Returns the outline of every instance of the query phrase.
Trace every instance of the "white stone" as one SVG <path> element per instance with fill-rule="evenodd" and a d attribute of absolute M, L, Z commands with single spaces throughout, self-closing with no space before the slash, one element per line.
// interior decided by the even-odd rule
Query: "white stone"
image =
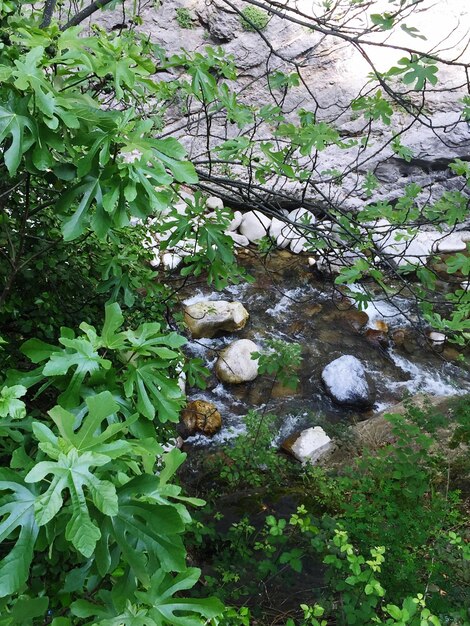
<path fill-rule="evenodd" d="M 446 335 L 442 333 L 434 331 L 433 331 L 429 333 L 429 338 L 433 344 L 438 345 L 442 345 L 446 340 Z"/>
<path fill-rule="evenodd" d="M 258 360 L 251 358 L 252 353 L 259 352 L 260 348 L 253 341 L 246 339 L 242 339 L 234 342 L 222 351 L 216 363 L 215 370 L 217 377 L 223 382 L 237 384 L 254 380 L 258 374 Z"/>
<path fill-rule="evenodd" d="M 340 404 L 357 405 L 369 406 L 372 402 L 371 395 L 371 391 L 366 376 L 366 371 L 361 361 L 354 356 L 350 355 L 343 355 L 328 364 L 324 369 L 321 376 L 327 390 L 333 399 Z"/>
<path fill-rule="evenodd" d="M 188 256 L 192 256 L 196 254 L 202 250 L 202 247 L 197 243 L 195 239 L 186 239 L 188 240 L 183 240 L 179 242 L 173 249 L 179 256 L 184 257 Z"/>
<path fill-rule="evenodd" d="M 251 242 L 256 242 L 268 234 L 271 222 L 272 220 L 259 211 L 250 211 L 243 215 L 241 224 L 239 228 L 239 232 L 246 237 Z"/>
<path fill-rule="evenodd" d="M 180 372 L 178 376 L 177 383 L 180 390 L 183 395 L 186 395 L 186 383 L 187 377 L 185 372 Z"/>
<path fill-rule="evenodd" d="M 234 231 L 238 229 L 242 221 L 242 217 L 243 217 L 242 213 L 239 211 L 235 211 L 234 214 L 233 218 L 228 225 L 226 229 L 228 231 Z"/>
<path fill-rule="evenodd" d="M 334 445 L 331 439 L 321 427 L 317 426 L 302 431 L 297 439 L 291 447 L 292 454 L 303 464 L 309 463 L 314 464 L 333 449 Z"/>
<path fill-rule="evenodd" d="M 154 268 L 156 268 L 160 266 L 161 261 L 159 256 L 155 256 L 150 262 L 150 265 Z"/>
<path fill-rule="evenodd" d="M 308 259 L 308 263 L 311 267 L 316 265 L 317 263 L 316 259 L 313 257 L 309 257 Z"/>
<path fill-rule="evenodd" d="M 374 233 L 372 237 L 377 247 L 395 263 L 399 267 L 410 264 L 413 265 L 425 264 L 428 258 L 432 253 L 436 241 L 441 235 L 436 231 L 422 231 L 410 235 L 406 230 L 393 228 L 387 220 L 381 218 L 374 226 Z"/>
<path fill-rule="evenodd" d="M 182 261 L 182 257 L 178 254 L 172 253 L 165 253 L 162 259 L 163 265 L 165 269 L 170 271 L 176 269 L 180 265 Z"/>
<path fill-rule="evenodd" d="M 308 243 L 306 238 L 305 237 L 301 237 L 297 239 L 296 239 L 291 242 L 290 247 L 291 251 L 296 254 L 303 252 L 307 244 Z"/>
<path fill-rule="evenodd" d="M 212 301 L 210 300 L 205 300 L 186 306 L 184 310 L 185 316 L 185 321 L 191 333 L 194 338 L 209 337 L 213 337 L 217 332 L 222 331 L 233 332 L 242 329 L 245 325 L 249 317 L 248 311 L 243 306 L 240 302 L 230 302 L 223 300 Z"/>
<path fill-rule="evenodd" d="M 465 291 L 469 291 L 470 289 L 470 281 L 463 281 L 465 282 L 461 282 L 460 285 L 461 289 Z"/>
<path fill-rule="evenodd" d="M 178 203 L 173 206 L 174 210 L 180 215 L 186 215 L 188 209 L 188 205 L 183 201 L 179 201 Z"/>
<path fill-rule="evenodd" d="M 288 214 L 288 219 L 293 222 L 300 223 L 314 224 L 316 220 L 315 216 L 308 210 L 302 207 L 299 208 L 292 211 Z"/>
<path fill-rule="evenodd" d="M 455 233 L 437 241 L 435 246 L 439 252 L 444 253 L 449 253 L 462 251 L 466 250 L 467 245 L 458 235 L 458 233 Z"/>
<path fill-rule="evenodd" d="M 269 230 L 269 235 L 272 239 L 276 240 L 280 236 L 281 232 L 286 225 L 286 223 L 278 218 L 274 217 L 275 218 L 272 218 L 271 224 Z"/>
<path fill-rule="evenodd" d="M 250 243 L 247 237 L 238 233 L 230 231 L 225 231 L 225 235 L 226 235 L 232 238 L 236 246 L 243 247 L 247 247 Z"/>
<path fill-rule="evenodd" d="M 219 198 L 214 196 L 210 196 L 206 201 L 206 205 L 207 209 L 212 210 L 222 209 L 224 208 L 223 201 Z"/>

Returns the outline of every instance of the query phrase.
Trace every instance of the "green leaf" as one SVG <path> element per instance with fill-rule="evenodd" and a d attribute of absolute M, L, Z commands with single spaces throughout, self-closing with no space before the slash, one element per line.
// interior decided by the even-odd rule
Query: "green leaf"
<path fill-rule="evenodd" d="M 150 607 L 149 615 L 154 619 L 156 624 L 171 624 L 175 626 L 201 626 L 201 620 L 199 616 L 203 616 L 207 621 L 222 613 L 224 607 L 220 601 L 214 598 L 197 599 L 185 598 L 179 595 L 181 591 L 191 589 L 198 581 L 200 574 L 200 569 L 190 568 L 174 578 L 160 571 L 153 575 L 149 589 L 145 592 L 136 591 L 135 595 L 141 602 Z"/>
<path fill-rule="evenodd" d="M 14 497 L 6 499 L 2 496 L 0 503 L 0 544 L 14 537 L 19 527 L 21 528 L 14 546 L 0 562 L 0 597 L 5 597 L 20 590 L 28 578 L 35 544 L 39 531 L 34 514 L 34 509 L 36 494 L 25 486 L 17 474 L 8 469 L 0 469 L 0 492 L 11 491 Z"/>
<path fill-rule="evenodd" d="M 44 618 L 49 605 L 49 599 L 45 597 L 32 598 L 20 597 L 14 605 L 13 609 L 11 614 L 16 623 L 26 626 L 26 624 L 32 624 L 32 619 L 40 617 Z"/>
<path fill-rule="evenodd" d="M 26 116 L 27 111 L 24 106 L 18 106 L 17 100 L 7 106 L 16 107 L 13 109 L 0 105 L 0 143 L 5 141 L 8 137 L 10 140 L 10 145 L 3 153 L 3 158 L 10 176 L 14 176 L 18 169 L 23 154 L 28 151 L 35 140 L 36 134 L 36 130 L 33 121 Z"/>
<path fill-rule="evenodd" d="M 96 507 L 106 515 L 116 515 L 118 508 L 117 496 L 114 486 L 107 481 L 101 481 L 89 471 L 91 467 L 104 465 L 111 461 L 109 457 L 90 452 L 79 454 L 73 449 L 66 454 L 60 454 L 57 462 L 49 461 L 43 461 L 36 464 L 25 477 L 25 482 L 30 483 L 42 482 L 51 473 L 52 479 L 47 490 L 35 500 L 35 516 L 39 526 L 43 526 L 55 517 L 63 505 L 62 491 L 67 489 L 70 495 L 71 509 L 71 517 L 66 527 L 66 538 L 71 541 L 75 548 L 87 558 L 92 555 L 97 541 L 101 535 L 98 526 L 91 520 L 83 489 L 86 485 Z"/>
<path fill-rule="evenodd" d="M 24 402 L 18 399 L 26 394 L 27 388 L 21 385 L 16 385 L 11 387 L 3 387 L 0 391 L 0 417 L 5 417 L 9 416 L 13 419 L 23 419 L 26 415 L 26 408 Z"/>

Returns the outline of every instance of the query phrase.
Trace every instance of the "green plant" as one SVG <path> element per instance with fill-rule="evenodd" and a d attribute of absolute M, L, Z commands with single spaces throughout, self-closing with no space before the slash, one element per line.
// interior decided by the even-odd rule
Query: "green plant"
<path fill-rule="evenodd" d="M 181 29 L 192 29 L 194 26 L 194 20 L 193 16 L 188 8 L 184 7 L 179 7 L 175 9 L 176 20 Z"/>
<path fill-rule="evenodd" d="M 0 562 L 0 599 L 4 624 L 18 624 L 16 615 L 32 612 L 34 617 L 62 616 L 66 624 L 76 623 L 72 616 L 104 625 L 110 620 L 124 621 L 137 611 L 149 625 L 185 618 L 188 614 L 212 617 L 222 610 L 219 602 L 175 597 L 177 591 L 190 589 L 198 581 L 199 571 L 186 566 L 182 534 L 191 519 L 184 504 L 201 505 L 201 500 L 182 497 L 181 488 L 169 482 L 186 456 L 175 449 L 164 455 L 157 434 L 166 421 L 177 421 L 182 399 L 173 371 L 182 358 L 179 350 L 185 340 L 174 333 L 163 334 L 158 323 L 144 324 L 135 331 L 122 329 L 123 317 L 117 304 L 107 306 L 102 332 L 83 322 L 80 335 L 64 327 L 57 347 L 33 338 L 22 346 L 22 351 L 37 367 L 33 371 L 11 372 L 1 392 L 0 415 L 2 469 L 0 473 L 0 508 L 3 515 L 0 536 L 4 556 Z M 33 388 L 37 391 L 27 397 L 27 406 L 22 398 Z M 51 542 L 55 550 L 43 550 Z"/>
<path fill-rule="evenodd" d="M 261 31 L 265 29 L 269 22 L 270 17 L 268 12 L 251 5 L 244 8 L 241 13 L 240 20 L 243 29 L 252 32 Z"/>
<path fill-rule="evenodd" d="M 269 414 L 261 414 L 251 409 L 244 418 L 247 433 L 237 436 L 224 450 L 224 457 L 217 457 L 208 462 L 219 475 L 223 483 L 218 485 L 218 489 L 231 489 L 238 487 L 281 484 L 289 470 L 289 463 L 272 445 L 273 426 L 276 420 L 276 416 Z"/>

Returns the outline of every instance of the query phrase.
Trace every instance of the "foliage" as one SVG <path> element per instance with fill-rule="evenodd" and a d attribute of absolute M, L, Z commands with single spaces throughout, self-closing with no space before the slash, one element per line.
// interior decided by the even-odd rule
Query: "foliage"
<path fill-rule="evenodd" d="M 469 568 L 468 537 L 458 491 L 449 490 L 447 464 L 436 451 L 432 434 L 448 424 L 450 419 L 430 406 L 424 409 L 409 405 L 405 416 L 389 416 L 394 442 L 365 454 L 349 468 L 338 474 L 320 467 L 308 467 L 297 473 L 289 467 L 288 481 L 278 480 L 262 450 L 258 454 L 264 465 L 258 476 L 249 472 L 254 463 L 243 451 L 249 448 L 250 434 L 237 440 L 233 450 L 227 449 L 220 468 L 229 467 L 235 454 L 236 469 L 230 468 L 223 477 L 229 476 L 229 493 L 238 488 L 239 500 L 247 499 L 248 504 L 238 520 L 233 521 L 233 511 L 229 513 L 231 522 L 227 528 L 221 513 L 214 515 L 213 509 L 203 516 L 204 525 L 192 542 L 203 563 L 209 561 L 205 568 L 207 584 L 215 589 L 218 580 L 223 579 L 222 596 L 227 603 L 246 603 L 257 619 L 261 608 L 251 602 L 256 589 L 266 589 L 267 597 L 272 593 L 280 594 L 275 582 L 287 590 L 301 581 L 293 576 L 320 555 L 327 567 L 323 592 L 318 596 L 327 624 L 373 624 L 379 615 L 382 623 L 415 624 L 411 606 L 424 611 L 422 620 L 434 614 L 443 623 L 453 615 L 456 624 L 467 623 L 461 612 L 466 603 Z M 288 494 L 304 503 L 287 519 L 269 511 L 285 484 L 289 484 Z M 464 400 L 454 406 L 451 414 L 457 439 L 460 427 L 467 423 L 468 403 Z M 222 507 L 224 487 L 222 482 L 210 497 L 216 507 Z M 369 552 L 370 546 L 382 546 L 371 551 L 371 558 L 360 556 Z M 313 617 L 310 612 L 301 624 L 316 623 L 308 621 Z M 328 539 L 336 527 L 334 541 Z M 262 485 L 254 493 L 249 489 Z M 415 599 L 425 600 L 426 607 Z M 449 446 L 456 445 L 450 437 Z"/>
<path fill-rule="evenodd" d="M 221 479 L 217 486 L 219 491 L 230 491 L 234 489 L 254 486 L 282 484 L 289 471 L 289 464 L 286 458 L 280 455 L 272 443 L 273 426 L 276 420 L 276 416 L 268 413 L 261 414 L 254 410 L 250 410 L 244 418 L 246 433 L 237 436 L 226 446 L 222 457 L 216 457 L 207 461 L 210 470 L 216 472 Z"/>
<path fill-rule="evenodd" d="M 268 374 L 272 376 L 274 382 L 279 381 L 282 385 L 296 390 L 298 383 L 298 377 L 296 373 L 302 362 L 300 344 L 285 341 L 277 339 L 271 339 L 266 341 L 266 347 L 262 353 L 254 352 L 251 357 L 258 360 L 258 370 L 259 374 Z"/>
<path fill-rule="evenodd" d="M 2 387 L 1 422 L 2 433 L 1 508 L 3 515 L 0 536 L 5 546 L 0 571 L 3 624 L 20 624 L 15 616 L 33 606 L 42 607 L 34 616 L 59 615 L 71 624 L 73 617 L 94 619 L 80 623 L 106 624 L 129 619 L 133 614 L 145 617 L 148 624 L 174 623 L 191 624 L 201 623 L 194 615 L 212 618 L 222 608 L 218 602 L 175 598 L 177 591 L 190 589 L 197 581 L 200 571 L 187 568 L 181 535 L 191 519 L 184 503 L 201 504 L 197 499 L 183 498 L 180 487 L 169 482 L 186 456 L 176 449 L 164 454 L 157 434 L 166 421 L 176 421 L 183 399 L 172 371 L 181 360 L 179 349 L 185 340 L 174 333 L 162 333 L 158 323 L 145 323 L 135 330 L 122 330 L 123 318 L 118 304 L 108 305 L 102 332 L 83 322 L 80 335 L 64 327 L 57 347 L 33 338 L 25 343 L 21 351 L 38 367 L 28 372 L 11 371 L 8 378 L 18 383 Z M 21 398 L 32 388 L 37 389 L 29 411 Z M 57 397 L 57 404 L 46 412 L 43 407 Z M 45 546 L 54 543 L 54 550 L 45 551 Z"/>
<path fill-rule="evenodd" d="M 267 26 L 270 18 L 269 13 L 257 7 L 251 5 L 244 8 L 241 13 L 240 21 L 243 29 L 247 31 L 255 32 L 264 30 Z"/>

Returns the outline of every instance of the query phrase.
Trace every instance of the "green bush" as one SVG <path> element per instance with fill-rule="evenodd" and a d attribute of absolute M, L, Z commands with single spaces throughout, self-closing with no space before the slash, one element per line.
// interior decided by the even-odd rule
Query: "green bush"
<path fill-rule="evenodd" d="M 240 17 L 240 21 L 243 29 L 247 31 L 253 32 L 260 31 L 264 30 L 268 24 L 270 19 L 269 13 L 265 11 L 254 6 L 249 6 L 244 8 Z"/>

